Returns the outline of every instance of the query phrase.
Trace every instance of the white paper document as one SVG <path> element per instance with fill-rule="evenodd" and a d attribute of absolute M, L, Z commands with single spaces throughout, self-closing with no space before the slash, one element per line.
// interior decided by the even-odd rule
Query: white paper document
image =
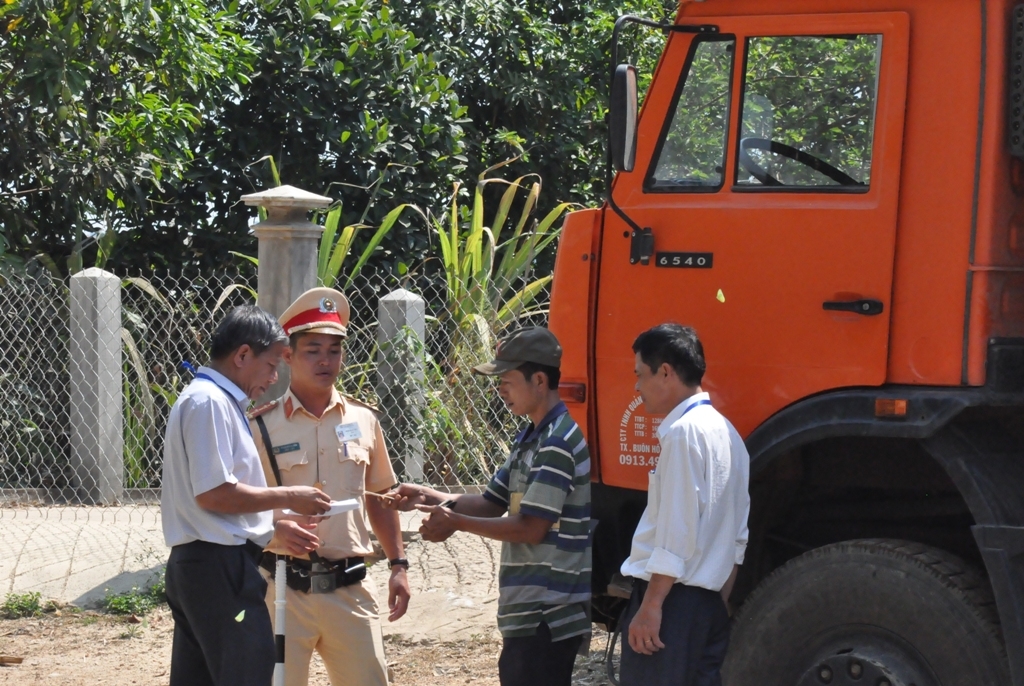
<path fill-rule="evenodd" d="M 339 514 L 357 509 L 359 506 L 359 501 L 355 499 L 345 499 L 347 500 L 332 501 L 330 509 L 319 516 L 324 517 Z M 300 514 L 288 509 L 283 509 L 282 513 L 289 516 Z"/>

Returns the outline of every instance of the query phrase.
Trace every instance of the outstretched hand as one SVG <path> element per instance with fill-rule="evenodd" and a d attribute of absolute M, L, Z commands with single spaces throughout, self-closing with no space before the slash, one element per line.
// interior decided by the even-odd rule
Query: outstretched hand
<path fill-rule="evenodd" d="M 422 488 L 414 484 L 403 483 L 393 490 L 385 494 L 386 498 L 382 501 L 385 508 L 401 511 L 411 511 L 419 505 L 423 505 L 427 504 L 427 497 Z"/>
<path fill-rule="evenodd" d="M 419 530 L 423 539 L 430 542 L 442 542 L 446 540 L 457 530 L 456 523 L 456 515 L 450 510 L 439 505 L 426 505 L 416 504 L 415 509 L 428 514 L 421 522 Z"/>
<path fill-rule="evenodd" d="M 289 507 L 295 512 L 305 515 L 320 515 L 330 509 L 331 500 L 329 496 L 318 488 L 307 486 L 290 486 L 285 488 L 287 491 Z"/>

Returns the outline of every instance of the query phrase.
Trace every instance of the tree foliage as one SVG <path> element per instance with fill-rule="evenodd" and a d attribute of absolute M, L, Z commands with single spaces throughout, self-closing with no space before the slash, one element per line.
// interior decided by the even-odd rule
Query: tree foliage
<path fill-rule="evenodd" d="M 614 18 L 626 12 L 670 20 L 676 4 L 653 0 L 575 4 L 549 0 L 0 0 L 0 210 L 0 250 L 26 257 L 36 253 L 145 272 L 179 267 L 208 268 L 234 261 L 230 251 L 253 252 L 249 213 L 237 203 L 239 195 L 271 185 L 263 159 L 272 154 L 285 182 L 342 200 L 344 225 L 360 220 L 376 225 L 398 203 L 440 209 L 456 179 L 476 173 L 522 149 L 528 154 L 510 170 L 517 176 L 536 171 L 545 180 L 543 208 L 561 201 L 594 202 L 603 192 L 609 45 Z M 403 217 L 374 253 L 374 262 L 412 262 L 437 249 L 425 227 Z M 624 57 L 642 64 L 642 73 L 650 74 L 665 38 L 658 32 L 630 28 Z M 496 190 L 485 197 L 488 207 L 501 201 Z"/>
<path fill-rule="evenodd" d="M 559 0 L 395 0 L 396 10 L 431 47 L 445 56 L 440 65 L 452 74 L 460 100 L 468 108 L 471 156 L 475 173 L 504 156 L 502 142 L 512 140 L 529 152 L 522 164 L 513 167 L 514 174 L 537 172 L 544 180 L 547 200 L 594 203 L 603 194 L 607 128 L 605 123 L 610 77 L 610 45 L 615 18 L 624 14 L 635 14 L 663 21 L 672 21 L 677 4 L 660 0 L 592 0 L 584 3 Z M 633 61 L 649 79 L 666 38 L 659 32 L 631 26 L 625 33 L 620 60 Z"/>
<path fill-rule="evenodd" d="M 147 0 L 143 3 L 112 0 L 4 0 L 0 7 L 0 160 L 0 225 L 10 250 L 21 254 L 42 251 L 70 254 L 73 237 L 105 228 L 125 228 L 126 206 L 144 212 L 150 194 L 168 177 L 184 173 L 195 154 L 192 135 L 225 98 L 236 97 L 247 82 L 255 52 L 239 34 L 240 26 L 228 12 L 212 10 L 201 0 Z"/>
<path fill-rule="evenodd" d="M 231 259 L 229 250 L 249 250 L 248 214 L 236 206 L 239 195 L 267 186 L 270 177 L 253 162 L 274 153 L 287 182 L 343 198 L 359 217 L 374 185 L 380 188 L 379 200 L 392 195 L 424 204 L 443 197 L 464 165 L 462 121 L 465 113 L 444 72 L 414 34 L 397 22 L 383 0 L 259 0 L 218 5 L 197 0 L 4 0 L 0 7 L 0 125 L 7 133 L 0 142 L 0 225 L 8 250 L 24 255 L 41 252 L 63 257 L 71 254 L 77 236 L 94 237 L 106 230 L 119 233 L 112 250 L 116 263 L 144 270 L 184 264 L 211 267 Z M 390 249 L 423 253 L 428 245 L 424 232 L 392 231 Z M 372 219 L 382 219 L 388 208 L 382 206 Z"/>
<path fill-rule="evenodd" d="M 442 197 L 465 165 L 462 124 L 465 111 L 432 53 L 422 47 L 418 38 L 396 21 L 388 5 L 378 0 L 272 0 L 239 6 L 239 18 L 258 53 L 254 76 L 240 98 L 224 103 L 218 113 L 207 121 L 197 139 L 197 157 L 184 179 L 162 198 L 165 203 L 148 217 L 140 230 L 147 245 L 160 241 L 177 246 L 187 239 L 198 261 L 214 265 L 230 249 L 247 251 L 249 213 L 236 205 L 239 195 L 272 185 L 263 165 L 249 166 L 270 153 L 277 162 L 282 182 L 326 194 L 343 201 L 343 225 L 358 222 L 378 225 L 394 204 L 409 203 L 427 206 Z M 390 253 L 421 255 L 429 248 L 425 231 L 404 220 L 390 232 L 382 249 Z"/>

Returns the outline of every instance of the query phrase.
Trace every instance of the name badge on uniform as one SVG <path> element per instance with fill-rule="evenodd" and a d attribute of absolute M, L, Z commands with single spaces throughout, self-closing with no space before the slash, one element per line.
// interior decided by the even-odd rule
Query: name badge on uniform
<path fill-rule="evenodd" d="M 361 430 L 358 423 L 348 423 L 344 424 L 340 424 L 336 426 L 336 434 L 339 441 L 344 443 L 360 439 L 362 436 Z"/>
<path fill-rule="evenodd" d="M 276 455 L 287 453 L 300 450 L 300 444 L 296 442 L 284 445 L 276 446 L 273 449 L 273 453 Z"/>

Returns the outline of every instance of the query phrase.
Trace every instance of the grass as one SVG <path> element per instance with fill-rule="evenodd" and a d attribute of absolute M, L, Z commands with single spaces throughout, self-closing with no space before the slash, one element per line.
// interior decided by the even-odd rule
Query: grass
<path fill-rule="evenodd" d="M 0 605 L 0 615 L 7 619 L 16 619 L 26 617 L 38 616 L 43 613 L 43 609 L 40 592 L 30 592 L 22 594 L 8 593 L 2 605 Z"/>
<path fill-rule="evenodd" d="M 147 628 L 146 620 L 142 620 L 141 624 L 131 624 L 127 626 L 126 630 L 119 635 L 119 638 L 128 640 L 143 636 L 143 629 Z"/>
<path fill-rule="evenodd" d="M 102 609 L 109 614 L 125 616 L 142 616 L 166 602 L 164 572 L 162 570 L 149 586 L 134 587 L 128 592 L 107 595 L 101 603 Z M 0 617 L 7 619 L 15 619 L 40 616 L 47 612 L 58 612 L 63 607 L 55 601 L 43 601 L 40 592 L 30 592 L 25 594 L 8 593 L 4 601 L 0 606 Z M 84 624 L 91 624 L 98 620 L 94 616 L 83 617 Z M 75 612 L 80 610 L 64 606 L 63 609 Z"/>
<path fill-rule="evenodd" d="M 164 574 L 162 570 L 157 580 L 151 585 L 147 587 L 133 587 L 130 591 L 117 594 L 108 594 L 102 602 L 103 609 L 110 614 L 121 615 L 130 615 L 141 616 L 166 602 Z"/>

